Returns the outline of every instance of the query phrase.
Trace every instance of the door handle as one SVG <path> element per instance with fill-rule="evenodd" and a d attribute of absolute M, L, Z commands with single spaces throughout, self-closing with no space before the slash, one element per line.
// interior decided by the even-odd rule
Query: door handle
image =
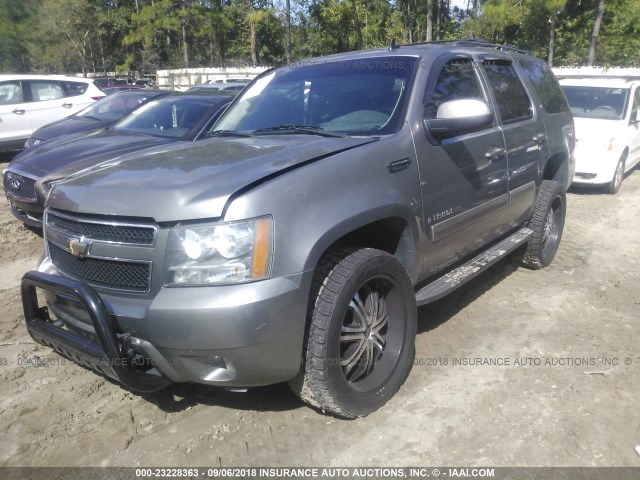
<path fill-rule="evenodd" d="M 547 137 L 546 134 L 542 133 L 538 133 L 540 134 L 535 135 L 532 139 L 535 143 L 540 145 L 544 143 L 545 142 Z"/>
<path fill-rule="evenodd" d="M 12 113 L 20 115 L 22 115 L 26 113 L 26 110 L 24 109 L 14 109 L 12 112 Z"/>
<path fill-rule="evenodd" d="M 486 159 L 490 160 L 495 159 L 497 159 L 504 155 L 505 151 L 503 148 L 493 147 L 487 151 L 484 155 Z"/>
<path fill-rule="evenodd" d="M 393 173 L 394 172 L 407 168 L 411 162 L 412 161 L 408 158 L 404 158 L 404 159 L 393 161 L 387 164 L 386 166 L 389 171 Z"/>
<path fill-rule="evenodd" d="M 62 107 L 66 108 L 70 108 L 74 105 L 71 103 L 65 103 L 61 105 L 63 106 Z"/>

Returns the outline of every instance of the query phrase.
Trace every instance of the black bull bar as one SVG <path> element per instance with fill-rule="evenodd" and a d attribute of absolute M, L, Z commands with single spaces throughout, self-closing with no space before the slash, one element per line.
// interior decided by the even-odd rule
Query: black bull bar
<path fill-rule="evenodd" d="M 130 390 L 142 393 L 156 391 L 166 386 L 171 382 L 160 376 L 141 372 L 134 369 L 118 338 L 114 319 L 94 289 L 85 283 L 54 275 L 30 270 L 23 277 L 21 283 L 21 296 L 28 332 L 35 341 L 52 348 L 59 353 L 75 362 L 89 367 L 117 381 Z M 46 307 L 39 306 L 35 288 L 46 290 L 76 298 L 88 313 L 94 328 L 98 344 L 52 324 Z"/>

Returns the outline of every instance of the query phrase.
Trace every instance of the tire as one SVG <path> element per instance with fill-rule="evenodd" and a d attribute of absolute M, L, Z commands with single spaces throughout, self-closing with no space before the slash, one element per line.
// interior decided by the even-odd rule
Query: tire
<path fill-rule="evenodd" d="M 563 186 L 558 182 L 547 180 L 543 180 L 533 214 L 528 227 L 534 231 L 527 244 L 523 260 L 524 266 L 533 269 L 540 269 L 549 265 L 555 256 L 561 240 L 566 212 L 566 195 Z"/>
<path fill-rule="evenodd" d="M 311 298 L 309 324 L 303 368 L 297 377 L 290 382 L 292 389 L 304 402 L 325 412 L 343 418 L 354 418 L 367 415 L 384 405 L 401 387 L 412 368 L 417 320 L 417 310 L 413 285 L 405 268 L 396 258 L 385 252 L 373 249 L 338 249 L 330 252 L 321 259 L 315 273 L 314 284 L 315 301 Z"/>
<path fill-rule="evenodd" d="M 615 194 L 619 191 L 621 184 L 623 180 L 627 153 L 626 151 L 621 157 L 617 165 L 611 182 L 607 185 L 606 189 L 609 194 Z"/>

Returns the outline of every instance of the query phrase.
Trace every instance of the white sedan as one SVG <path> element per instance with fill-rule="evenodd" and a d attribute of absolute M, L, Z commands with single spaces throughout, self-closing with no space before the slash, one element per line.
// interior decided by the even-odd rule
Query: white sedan
<path fill-rule="evenodd" d="M 560 83 L 567 97 L 575 120 L 576 138 L 576 147 L 575 151 L 576 167 L 573 183 L 579 185 L 604 186 L 609 193 L 615 194 L 619 189 L 625 174 L 634 168 L 640 161 L 640 78 L 609 78 L 601 76 L 560 79 Z"/>
<path fill-rule="evenodd" d="M 34 131 L 43 126 L 71 115 L 106 95 L 96 86 L 91 79 L 71 77 L 44 75 L 0 75 L 0 151 L 18 150 L 23 148 L 26 141 Z"/>

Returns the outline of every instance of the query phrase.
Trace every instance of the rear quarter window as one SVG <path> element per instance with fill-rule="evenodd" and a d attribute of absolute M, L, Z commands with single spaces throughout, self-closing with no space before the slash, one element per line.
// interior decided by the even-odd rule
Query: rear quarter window
<path fill-rule="evenodd" d="M 523 69 L 528 79 L 533 86 L 541 100 L 546 111 L 551 114 L 560 113 L 569 111 L 569 107 L 559 85 L 557 80 L 545 63 L 519 59 L 519 63 Z"/>
<path fill-rule="evenodd" d="M 65 93 L 65 97 L 79 96 L 85 93 L 88 88 L 88 83 L 82 82 L 63 81 L 61 83 L 63 87 Z"/>

